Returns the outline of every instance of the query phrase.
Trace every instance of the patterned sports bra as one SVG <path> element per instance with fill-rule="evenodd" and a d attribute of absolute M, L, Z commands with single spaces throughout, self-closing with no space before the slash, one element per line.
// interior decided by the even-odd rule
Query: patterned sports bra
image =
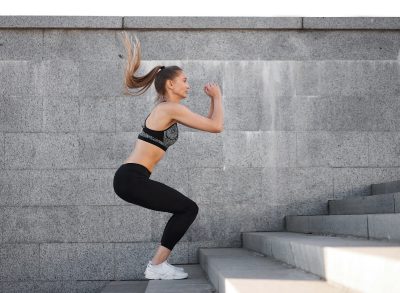
<path fill-rule="evenodd" d="M 147 142 L 157 146 L 166 151 L 168 148 L 170 146 L 176 142 L 178 138 L 178 128 L 177 123 L 175 123 L 168 128 L 162 131 L 154 130 L 150 129 L 146 127 L 146 121 L 150 114 L 146 117 L 146 118 L 144 123 L 142 132 L 138 134 L 138 139 L 140 139 Z"/>

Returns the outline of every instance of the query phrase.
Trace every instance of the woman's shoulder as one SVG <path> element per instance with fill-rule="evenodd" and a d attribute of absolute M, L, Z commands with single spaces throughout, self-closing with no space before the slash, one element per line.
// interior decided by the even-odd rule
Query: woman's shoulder
<path fill-rule="evenodd" d="M 156 106 L 159 107 L 165 111 L 169 111 L 171 109 L 180 109 L 186 107 L 183 104 L 174 102 L 163 102 Z"/>
<path fill-rule="evenodd" d="M 160 111 L 159 112 L 165 113 L 165 114 L 170 116 L 175 112 L 185 106 L 181 105 L 183 104 L 172 102 L 162 102 L 156 106 L 156 109 Z"/>
<path fill-rule="evenodd" d="M 172 113 L 174 112 L 170 111 L 176 107 L 180 107 L 176 105 L 178 104 L 177 103 L 171 102 L 162 102 L 155 106 L 153 110 L 160 119 L 167 117 L 167 118 L 175 121 L 176 123 L 176 120 L 172 118 Z"/>
<path fill-rule="evenodd" d="M 178 105 L 182 105 L 179 103 L 173 102 L 163 101 L 165 102 L 161 102 L 156 106 L 165 107 L 169 107 Z"/>

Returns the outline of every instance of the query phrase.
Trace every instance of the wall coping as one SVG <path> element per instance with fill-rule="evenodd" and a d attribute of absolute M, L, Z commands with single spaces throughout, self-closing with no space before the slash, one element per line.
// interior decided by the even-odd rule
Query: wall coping
<path fill-rule="evenodd" d="M 128 16 L 124 17 L 118 16 L 24 16 L 26 15 L 16 16 L 11 15 L 9 16 L 0 16 L 0 29 L 23 28 L 52 28 L 75 29 L 187 29 L 250 29 L 254 30 L 271 29 L 320 29 L 327 30 L 350 29 L 354 30 L 363 29 L 372 30 L 376 29 L 393 30 L 400 30 L 400 17 L 204 17 L 168 16 Z"/>

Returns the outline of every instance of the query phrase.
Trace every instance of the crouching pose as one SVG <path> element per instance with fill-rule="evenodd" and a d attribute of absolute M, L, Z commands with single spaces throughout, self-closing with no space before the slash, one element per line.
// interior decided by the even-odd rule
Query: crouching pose
<path fill-rule="evenodd" d="M 161 244 L 153 258 L 148 262 L 145 274 L 146 279 L 183 279 L 189 276 L 183 269 L 168 263 L 167 259 L 175 245 L 183 236 L 195 219 L 198 213 L 198 205 L 192 200 L 180 192 L 160 182 L 150 179 L 154 167 L 163 157 L 168 148 L 178 140 L 178 123 L 193 128 L 217 134 L 223 130 L 223 115 L 222 96 L 219 86 L 214 83 L 207 83 L 204 87 L 205 94 L 209 96 L 211 101 L 210 111 L 207 118 L 191 111 L 184 105 L 179 103 L 186 98 L 190 87 L 184 71 L 179 66 L 156 66 L 144 76 L 134 76 L 140 65 L 140 44 L 139 40 L 133 46 L 130 38 L 125 32 L 124 43 L 127 54 L 127 61 L 125 71 L 125 94 L 134 95 L 139 95 L 146 91 L 154 81 L 157 94 L 154 107 L 144 121 L 142 131 L 139 135 L 134 148 L 132 152 L 122 165 L 115 172 L 113 183 L 115 193 L 125 201 L 153 210 L 172 213 L 165 227 L 161 240 Z M 133 93 L 128 90 L 134 88 L 143 88 L 141 92 Z"/>

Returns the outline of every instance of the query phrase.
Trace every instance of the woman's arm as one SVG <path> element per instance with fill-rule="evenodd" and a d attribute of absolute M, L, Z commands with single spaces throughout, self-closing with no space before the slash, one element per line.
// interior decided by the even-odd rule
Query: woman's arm
<path fill-rule="evenodd" d="M 222 132 L 224 128 L 223 108 L 222 101 L 222 97 L 223 96 L 219 95 L 214 98 L 213 97 L 214 103 L 214 110 L 211 118 L 212 120 L 217 122 L 218 128 L 218 132 Z"/>
<path fill-rule="evenodd" d="M 218 85 L 214 83 L 208 83 L 204 88 L 205 93 L 211 98 L 211 103 L 209 112 L 208 117 L 203 116 L 193 112 L 188 108 L 186 106 L 179 103 L 165 103 L 165 108 L 169 115 L 171 119 L 177 120 L 179 123 L 189 127 L 205 131 L 214 133 L 218 133 L 222 132 L 224 128 L 223 117 L 222 95 L 220 89 Z"/>
<path fill-rule="evenodd" d="M 214 107 L 214 99 L 212 98 L 209 99 L 211 100 L 209 113 L 207 117 L 211 119 L 213 113 Z"/>

